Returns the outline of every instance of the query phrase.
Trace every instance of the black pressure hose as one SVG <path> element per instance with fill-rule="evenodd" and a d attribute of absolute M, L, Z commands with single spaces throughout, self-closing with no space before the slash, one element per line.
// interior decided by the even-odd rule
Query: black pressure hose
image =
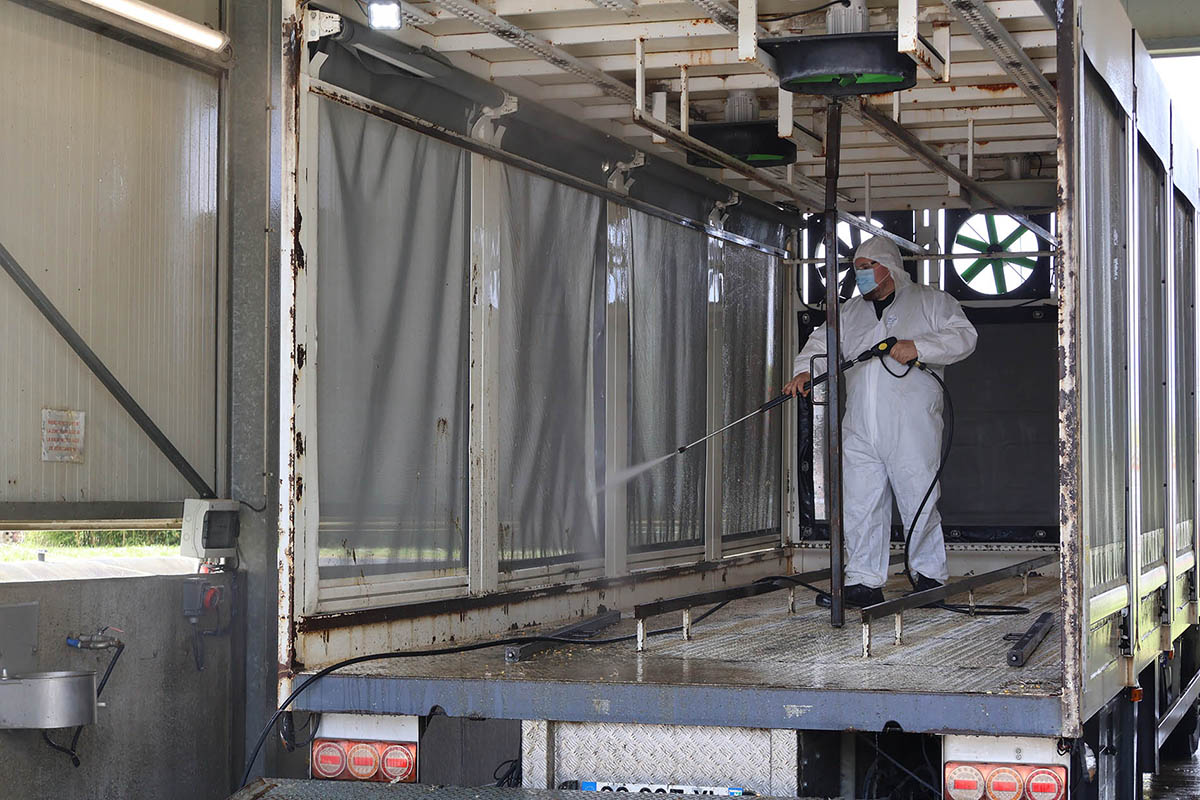
<path fill-rule="evenodd" d="M 937 469 L 906 531 L 904 541 L 904 571 L 914 591 L 918 588 L 911 569 L 909 552 L 912 536 L 924 510 L 934 490 L 938 485 L 949 457 L 954 435 L 954 410 L 951 394 L 943 380 L 936 372 L 920 361 L 914 360 L 908 364 L 905 372 L 896 374 L 884 363 L 885 370 L 894 377 L 901 379 L 907 376 L 914 366 L 934 379 L 938 384 L 943 394 L 945 409 L 945 428 L 941 458 Z M 952 604 L 941 601 L 929 607 L 975 616 L 1002 616 L 1028 614 L 1030 609 L 1019 606 L 979 604 L 974 605 L 962 604 Z"/>

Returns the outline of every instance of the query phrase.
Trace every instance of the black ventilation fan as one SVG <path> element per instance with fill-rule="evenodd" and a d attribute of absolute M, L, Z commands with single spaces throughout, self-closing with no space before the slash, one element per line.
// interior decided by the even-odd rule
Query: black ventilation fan
<path fill-rule="evenodd" d="M 779 137 L 777 121 L 772 119 L 735 122 L 692 123 L 689 128 L 689 134 L 713 147 L 755 167 L 764 168 L 784 166 L 794 163 L 797 158 L 797 149 L 794 142 Z M 701 156 L 689 152 L 686 160 L 689 165 L 705 168 L 719 168 L 720 165 Z"/>
<path fill-rule="evenodd" d="M 781 88 L 796 93 L 830 96 L 845 96 L 888 93 L 913 87 L 916 82 L 916 63 L 910 56 L 897 52 L 898 36 L 896 32 L 878 31 L 870 32 L 802 36 L 760 40 L 759 45 L 775 58 Z"/>
<path fill-rule="evenodd" d="M 840 221 L 837 226 L 839 265 L 839 295 L 844 302 L 859 293 L 853 269 L 854 254 L 861 242 L 872 237 L 860 229 Z M 882 229 L 907 239 L 914 236 L 912 212 L 880 212 L 872 216 L 872 223 Z M 824 215 L 815 214 L 808 219 L 809 258 L 823 259 L 825 254 L 824 239 Z M 824 263 L 809 265 L 809 280 L 812 287 L 806 302 L 812 302 L 824 294 L 825 270 Z M 905 268 L 915 280 L 915 276 L 912 262 L 905 262 Z"/>
<path fill-rule="evenodd" d="M 946 260 L 945 287 L 950 294 L 962 300 L 1005 299 L 1037 299 L 1049 297 L 1051 288 L 1051 264 L 1050 257 L 1011 255 L 1015 253 L 1046 252 L 1051 246 L 1015 219 L 1007 215 L 992 212 L 974 213 L 968 210 L 952 209 L 945 212 L 947 250 L 954 255 Z M 1050 226 L 1050 215 L 1039 215 L 1032 218 L 1044 227 Z"/>

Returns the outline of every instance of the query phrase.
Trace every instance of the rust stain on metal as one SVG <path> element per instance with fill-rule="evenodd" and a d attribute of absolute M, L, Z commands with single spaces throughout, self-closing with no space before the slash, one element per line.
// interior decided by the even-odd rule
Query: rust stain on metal
<path fill-rule="evenodd" d="M 511 605 L 560 596 L 597 592 L 599 599 L 604 600 L 604 591 L 635 584 L 646 576 L 625 576 L 616 578 L 597 577 L 572 584 L 563 584 L 477 596 L 469 596 L 417 603 L 302 617 L 295 627 L 299 633 L 315 633 L 328 630 L 456 614 L 464 615 L 477 610 L 499 608 L 507 614 Z M 698 562 L 693 564 L 665 569 L 657 577 L 668 579 L 716 573 L 720 582 L 728 582 L 728 570 L 735 567 L 715 562 Z M 742 568 L 769 560 L 781 558 L 783 547 L 744 555 L 736 568 Z"/>
<path fill-rule="evenodd" d="M 295 431 L 295 457 L 303 457 L 305 453 L 305 446 L 303 433 L 300 431 Z"/>
<path fill-rule="evenodd" d="M 999 94 L 1012 91 L 1018 88 L 1015 83 L 996 83 L 994 84 L 980 84 L 973 87 L 983 91 L 995 94 Z"/>

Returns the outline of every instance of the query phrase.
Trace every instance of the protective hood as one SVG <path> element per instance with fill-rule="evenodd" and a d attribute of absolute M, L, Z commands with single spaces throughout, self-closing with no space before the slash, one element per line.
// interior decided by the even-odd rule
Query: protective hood
<path fill-rule="evenodd" d="M 861 243 L 855 253 L 855 259 L 862 258 L 869 259 L 887 267 L 893 278 L 897 292 L 902 287 L 912 282 L 910 277 L 904 269 L 899 249 L 892 241 L 880 236 L 875 236 Z"/>

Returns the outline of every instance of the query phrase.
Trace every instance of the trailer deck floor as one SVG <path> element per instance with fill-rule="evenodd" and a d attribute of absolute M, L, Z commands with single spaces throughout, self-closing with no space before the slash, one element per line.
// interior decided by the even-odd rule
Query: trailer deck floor
<path fill-rule="evenodd" d="M 597 646 L 571 645 L 534 655 L 526 662 L 506 664 L 502 647 L 439 657 L 382 660 L 353 666 L 314 685 L 298 705 L 315 710 L 353 710 L 425 714 L 435 704 L 452 714 L 448 702 L 465 715 L 529 719 L 628 718 L 634 721 L 665 722 L 711 716 L 714 724 L 741 724 L 757 703 L 765 703 L 757 713 L 780 717 L 780 727 L 827 727 L 813 722 L 840 719 L 839 703 L 866 704 L 860 711 L 871 719 L 916 721 L 928 730 L 940 714 L 956 713 L 963 694 L 981 699 L 971 706 L 981 719 L 1012 713 L 1014 732 L 1033 733 L 1058 726 L 1061 683 L 1060 629 L 1055 625 L 1024 668 L 1007 667 L 1005 633 L 1023 633 L 1044 610 L 1059 616 L 1061 594 L 1058 576 L 1030 578 L 1029 596 L 1023 596 L 1021 579 L 1010 579 L 979 590 L 976 602 L 1019 605 L 1030 608 L 1028 616 L 970 617 L 930 608 L 904 612 L 904 643 L 895 645 L 892 618 L 873 623 L 872 658 L 862 658 L 862 628 L 857 610 L 849 609 L 845 628 L 831 629 L 828 610 L 816 607 L 808 590 L 797 590 L 797 613 L 788 615 L 786 591 L 736 601 L 695 625 L 690 642 L 676 632 L 649 638 L 646 651 L 638 654 L 632 641 Z M 680 625 L 680 613 L 651 619 L 651 629 Z M 602 635 L 613 636 L 634 632 L 634 620 L 625 619 Z M 888 597 L 902 593 L 906 585 L 902 577 L 889 583 Z M 579 708 L 571 713 L 566 696 L 577 695 Z M 944 722 L 941 728 L 967 730 L 971 727 Z M 524 632 L 554 630 L 556 624 Z"/>
<path fill-rule="evenodd" d="M 1022 596 L 1020 580 L 1009 580 L 977 594 L 977 602 L 1023 605 L 1032 611 L 1026 616 L 972 618 L 931 608 L 905 612 L 903 644 L 895 645 L 891 618 L 873 623 L 872 657 L 864 660 L 858 610 L 848 609 L 845 628 L 831 628 L 828 610 L 815 606 L 810 591 L 797 591 L 797 614 L 787 615 L 787 591 L 736 601 L 694 626 L 692 641 L 684 641 L 679 633 L 650 637 L 645 652 L 637 653 L 633 642 L 596 646 L 566 646 L 534 655 L 529 661 L 508 665 L 501 648 L 431 658 L 373 662 L 350 668 L 346 673 L 403 677 L 486 677 L 493 680 L 522 679 L 553 681 L 597 680 L 640 683 L 733 685 L 746 687 L 876 689 L 915 692 L 1057 694 L 1061 691 L 1060 631 L 1053 628 L 1024 668 L 1007 667 L 1004 658 L 1011 644 L 1002 639 L 1006 633 L 1023 633 L 1043 610 L 1059 614 L 1060 595 L 1058 578 L 1030 577 L 1030 596 Z M 634 633 L 634 620 L 626 619 L 598 636 L 605 637 Z M 680 613 L 651 619 L 651 629 L 680 625 Z M 890 582 L 887 596 L 902 594 L 904 578 Z M 548 625 L 522 632 L 550 632 L 558 625 Z"/>

